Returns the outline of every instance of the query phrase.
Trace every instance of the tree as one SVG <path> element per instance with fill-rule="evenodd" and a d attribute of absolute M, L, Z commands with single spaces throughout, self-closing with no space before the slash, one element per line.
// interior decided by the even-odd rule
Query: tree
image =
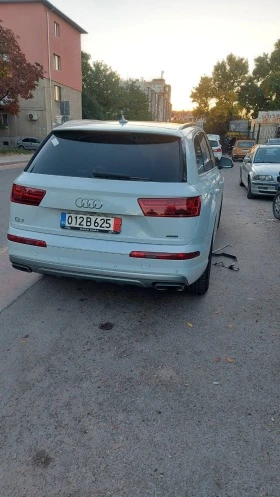
<path fill-rule="evenodd" d="M 120 118 L 121 108 L 120 102 L 121 98 L 120 78 L 118 74 L 102 61 L 96 61 L 91 64 L 90 61 L 91 57 L 88 53 L 82 52 L 82 86 L 83 118 L 107 120 Z"/>
<path fill-rule="evenodd" d="M 211 105 L 215 104 L 214 103 L 214 99 L 213 94 L 214 94 L 212 78 L 207 76 L 202 76 L 199 83 L 197 87 L 192 90 L 191 97 L 193 102 L 197 103 L 197 107 L 194 111 L 194 115 L 198 117 L 204 116 L 208 116 L 210 111 Z"/>
<path fill-rule="evenodd" d="M 244 108 L 244 112 L 245 116 L 255 118 L 257 117 L 259 110 L 269 110 L 269 105 L 268 100 L 265 95 L 263 90 L 254 80 L 253 76 L 249 76 L 244 84 L 240 90 L 238 95 L 238 99 L 240 106 Z"/>
<path fill-rule="evenodd" d="M 137 85 L 135 81 L 131 81 L 123 88 L 122 97 L 123 102 L 122 107 L 123 113 L 126 119 L 138 121 L 148 121 L 152 120 L 152 115 L 149 110 L 149 101 L 148 97 Z"/>
<path fill-rule="evenodd" d="M 26 99 L 31 99 L 40 79 L 43 78 L 43 67 L 39 64 L 35 62 L 34 64 L 28 62 L 17 41 L 17 38 L 11 30 L 2 26 L 0 20 L 0 110 L 13 114 L 18 114 L 19 110 L 19 97 Z"/>
<path fill-rule="evenodd" d="M 245 108 L 247 115 L 256 118 L 260 110 L 278 110 L 280 107 L 280 39 L 274 44 L 274 49 L 271 54 L 264 53 L 255 59 L 255 66 L 251 76 L 248 77 L 246 82 L 243 86 L 239 93 L 239 103 Z"/>
<path fill-rule="evenodd" d="M 249 69 L 248 62 L 246 59 L 229 54 L 226 59 L 216 64 L 213 69 L 212 78 L 216 101 L 229 103 L 230 101 L 234 106 L 237 102 L 238 91 L 241 89 L 248 74 Z"/>
<path fill-rule="evenodd" d="M 199 83 L 193 90 L 191 94 L 192 101 L 198 105 L 194 112 L 195 117 L 202 117 L 206 119 L 205 129 L 210 132 L 216 132 L 223 135 L 228 129 L 230 120 L 240 117 L 242 110 L 238 98 L 238 96 L 246 80 L 248 73 L 248 62 L 246 59 L 230 54 L 224 60 L 217 62 L 213 69 L 211 76 L 202 76 Z"/>
<path fill-rule="evenodd" d="M 255 59 L 255 67 L 253 74 L 254 82 L 258 85 L 262 92 L 264 97 L 267 102 L 267 110 L 278 110 L 280 107 L 280 39 L 274 44 L 274 49 L 270 55 L 265 54 Z"/>
<path fill-rule="evenodd" d="M 145 93 L 140 90 L 134 82 L 122 87 L 120 76 L 102 61 L 96 61 L 91 64 L 90 60 L 91 58 L 89 54 L 82 52 L 82 79 L 83 87 L 82 92 L 83 118 L 91 119 L 112 120 L 120 119 L 122 113 L 124 113 L 125 117 L 130 119 L 145 120 L 150 118 L 148 98 Z"/>

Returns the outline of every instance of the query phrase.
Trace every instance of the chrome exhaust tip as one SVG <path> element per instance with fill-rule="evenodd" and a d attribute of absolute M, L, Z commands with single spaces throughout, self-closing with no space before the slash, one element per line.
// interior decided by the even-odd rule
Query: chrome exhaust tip
<path fill-rule="evenodd" d="M 174 290 L 178 292 L 181 292 L 185 290 L 185 285 L 183 284 L 164 283 L 163 283 L 159 283 L 155 284 L 155 289 L 158 291 L 163 291 Z"/>
<path fill-rule="evenodd" d="M 32 271 L 30 267 L 17 264 L 12 264 L 12 266 L 13 268 L 24 272 L 31 273 Z"/>

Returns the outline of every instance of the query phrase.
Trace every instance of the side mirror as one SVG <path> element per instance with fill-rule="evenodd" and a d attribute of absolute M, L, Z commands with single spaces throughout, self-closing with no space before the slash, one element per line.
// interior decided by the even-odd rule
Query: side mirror
<path fill-rule="evenodd" d="M 251 163 L 251 158 L 246 156 L 244 158 L 244 163 Z"/>
<path fill-rule="evenodd" d="M 227 168 L 231 168 L 235 165 L 234 164 L 231 158 L 226 157 L 222 156 L 219 162 L 219 169 Z"/>

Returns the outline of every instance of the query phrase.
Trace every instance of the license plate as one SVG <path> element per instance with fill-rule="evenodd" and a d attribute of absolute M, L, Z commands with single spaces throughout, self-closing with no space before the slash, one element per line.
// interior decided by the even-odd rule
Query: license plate
<path fill-rule="evenodd" d="M 120 233 L 122 220 L 119 218 L 79 214 L 67 213 L 61 213 L 60 228 L 94 232 Z"/>

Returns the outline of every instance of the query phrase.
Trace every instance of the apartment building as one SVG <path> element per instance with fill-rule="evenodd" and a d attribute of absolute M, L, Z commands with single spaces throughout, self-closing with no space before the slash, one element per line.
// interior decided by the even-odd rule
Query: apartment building
<path fill-rule="evenodd" d="M 150 82 L 146 82 L 146 87 L 151 93 L 155 92 L 157 97 L 155 103 L 155 108 L 152 104 L 151 111 L 155 113 L 156 121 L 167 122 L 171 120 L 172 107 L 171 102 L 171 85 L 166 84 L 165 79 L 160 78 L 158 79 L 154 79 Z"/>
<path fill-rule="evenodd" d="M 82 115 L 82 106 L 81 99 L 82 85 L 81 62 L 81 35 L 87 32 L 65 15 L 47 0 L 0 0 L 0 17 L 4 27 L 11 29 L 18 37 L 18 42 L 28 61 L 32 63 L 37 62 L 43 66 L 44 76 L 34 93 L 33 98 L 29 100 L 20 99 L 20 112 L 18 116 L 8 115 L 0 111 L 0 145 L 15 146 L 17 140 L 23 136 L 43 138 L 56 126 L 69 119 L 80 119 Z"/>
<path fill-rule="evenodd" d="M 154 121 L 163 122 L 167 122 L 171 121 L 172 110 L 171 97 L 171 85 L 166 84 L 165 79 L 160 78 L 158 79 L 154 79 L 150 81 L 145 81 L 144 79 L 138 80 L 140 79 L 134 80 L 138 87 L 148 95 L 149 101 L 149 109 L 152 115 Z M 132 81 L 130 80 L 126 81 L 122 81 L 121 84 L 124 85 Z"/>

